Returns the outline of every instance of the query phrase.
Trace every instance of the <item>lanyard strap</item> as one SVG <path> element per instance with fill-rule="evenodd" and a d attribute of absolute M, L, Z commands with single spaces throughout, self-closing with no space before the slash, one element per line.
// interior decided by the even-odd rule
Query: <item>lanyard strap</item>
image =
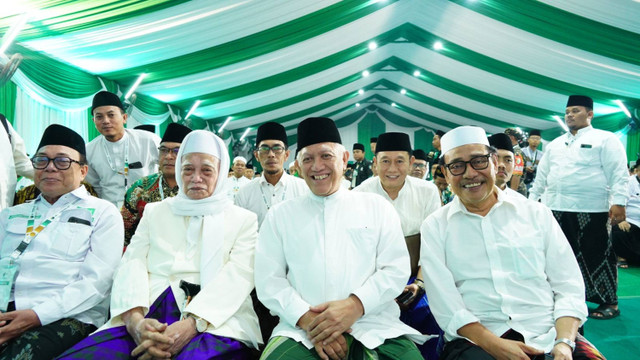
<path fill-rule="evenodd" d="M 116 169 L 116 165 L 114 161 L 112 161 L 109 151 L 106 144 L 107 140 L 103 136 L 102 143 L 103 149 L 106 155 L 108 163 L 112 171 L 116 172 L 115 173 L 124 175 L 124 186 L 126 190 L 128 184 L 129 162 L 129 138 L 125 141 L 124 148 L 125 146 L 124 153 L 124 168 L 122 172 L 121 172 Z"/>
<path fill-rule="evenodd" d="M 163 176 L 161 173 L 158 186 L 159 187 L 159 191 L 161 199 L 161 201 L 164 200 L 163 182 Z"/>
<path fill-rule="evenodd" d="M 68 204 L 52 216 L 43 221 L 41 224 L 34 229 L 34 225 L 36 216 L 37 206 L 37 200 L 35 200 L 28 220 L 24 239 L 13 252 L 10 257 L 12 261 L 17 260 L 22 253 L 26 250 L 31 241 L 62 213 L 78 201 L 77 200 Z"/>
<path fill-rule="evenodd" d="M 262 196 L 263 200 L 267 208 L 267 210 L 270 210 L 271 204 L 272 203 L 268 202 L 267 201 L 262 185 L 259 186 Z M 286 191 L 286 186 L 285 184 L 281 198 L 281 201 L 283 201 L 285 197 Z M 274 190 L 275 192 L 275 188 L 274 186 Z"/>

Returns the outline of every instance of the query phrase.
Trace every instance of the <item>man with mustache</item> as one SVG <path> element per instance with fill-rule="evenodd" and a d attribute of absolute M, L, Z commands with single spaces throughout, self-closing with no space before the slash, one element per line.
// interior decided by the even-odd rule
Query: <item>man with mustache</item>
<path fill-rule="evenodd" d="M 123 218 L 125 227 L 125 247 L 129 244 L 131 238 L 135 232 L 142 216 L 146 204 L 161 201 L 166 198 L 176 196 L 178 192 L 177 183 L 175 177 L 175 163 L 176 157 L 183 139 L 192 130 L 187 127 L 176 123 L 172 123 L 168 125 L 162 138 L 158 149 L 159 157 L 159 172 L 142 178 L 132 184 L 130 188 L 126 192 L 124 204 L 121 209 L 121 214 Z"/>
<path fill-rule="evenodd" d="M 550 353 L 555 360 L 605 359 L 585 338 L 578 334 L 578 328 L 586 319 L 587 311 L 584 299 L 584 286 L 578 264 L 562 231 L 551 212 L 546 206 L 518 196 L 510 196 L 495 187 L 497 160 L 495 151 L 490 147 L 484 129 L 473 126 L 460 126 L 443 135 L 441 166 L 447 180 L 456 195 L 452 202 L 430 215 L 422 225 L 421 264 L 425 278 L 425 286 L 435 318 L 444 331 L 446 343 L 440 360 L 543 359 L 545 353 Z"/>
<path fill-rule="evenodd" d="M 125 112 L 122 102 L 116 94 L 106 91 L 101 91 L 94 96 L 91 110 L 95 127 L 102 134 L 87 144 L 87 157 L 90 164 L 89 171 L 86 177 L 86 181 L 93 186 L 100 197 L 113 203 L 119 209 L 123 206 L 126 190 L 138 179 L 156 172 L 157 168 L 158 154 L 157 150 L 160 140 L 158 136 L 145 130 L 125 129 L 128 116 Z"/>
<path fill-rule="evenodd" d="M 540 200 L 552 210 L 571 246 L 580 265 L 585 283 L 587 301 L 599 304 L 597 308 L 590 311 L 589 316 L 594 319 L 610 319 L 619 316 L 617 293 L 617 260 L 607 229 L 608 219 L 613 227 L 626 219 L 625 208 L 628 196 L 628 173 L 626 163 L 626 151 L 617 136 L 613 133 L 594 128 L 590 125 L 593 118 L 593 100 L 589 97 L 581 95 L 571 95 L 568 100 L 565 112 L 565 121 L 570 132 L 558 137 L 549 144 L 539 165 L 535 181 L 528 197 L 536 201 Z"/>

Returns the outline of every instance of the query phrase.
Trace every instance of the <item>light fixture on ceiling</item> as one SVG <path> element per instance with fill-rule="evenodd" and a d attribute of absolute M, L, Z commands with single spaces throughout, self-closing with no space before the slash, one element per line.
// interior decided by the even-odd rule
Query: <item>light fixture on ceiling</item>
<path fill-rule="evenodd" d="M 360 103 L 356 103 L 355 105 L 356 107 L 360 107 Z"/>
<path fill-rule="evenodd" d="M 363 95 L 365 91 L 363 89 L 359 89 L 358 92 L 359 95 Z"/>
<path fill-rule="evenodd" d="M 0 48 L 0 55 L 3 55 L 6 50 L 11 44 L 15 39 L 19 33 L 26 24 L 28 20 L 29 14 L 23 14 L 18 18 L 17 22 L 12 25 L 2 38 L 2 42 Z"/>
<path fill-rule="evenodd" d="M 400 92 L 402 95 L 405 95 L 407 91 L 405 90 L 407 89 L 401 89 Z"/>
<path fill-rule="evenodd" d="M 628 109 L 621 100 L 614 100 L 614 101 L 621 109 L 625 114 L 627 117 L 632 118 L 632 116 Z"/>
<path fill-rule="evenodd" d="M 221 133 L 228 124 L 232 118 L 233 117 L 229 116 L 218 130 L 218 133 Z"/>
<path fill-rule="evenodd" d="M 194 112 L 197 109 L 201 102 L 201 100 L 196 100 L 196 101 L 191 108 L 187 114 L 185 118 L 185 120 L 189 118 Z"/>
<path fill-rule="evenodd" d="M 240 139 L 239 140 L 240 142 L 244 140 L 249 132 L 251 128 L 247 128 L 244 132 Z"/>
<path fill-rule="evenodd" d="M 415 77 L 419 77 L 421 74 L 419 70 L 415 70 L 413 73 L 414 78 Z"/>
<path fill-rule="evenodd" d="M 562 119 L 557 115 L 553 115 L 553 117 L 563 129 L 566 132 L 570 131 Z"/>
<path fill-rule="evenodd" d="M 370 74 L 371 73 L 367 70 L 366 70 L 362 72 L 362 76 L 364 77 L 368 77 Z"/>
<path fill-rule="evenodd" d="M 397 106 L 395 102 L 392 102 L 391 105 L 393 107 L 397 107 Z"/>
<path fill-rule="evenodd" d="M 369 50 L 375 50 L 377 47 L 378 46 L 376 42 L 372 41 L 370 42 L 369 42 L 368 46 Z"/>
<path fill-rule="evenodd" d="M 140 74 L 136 81 L 135 81 L 133 85 L 126 94 L 124 99 L 127 100 L 131 97 L 139 85 L 140 85 L 144 78 L 146 78 L 148 74 L 144 73 L 143 73 L 141 74 Z"/>
<path fill-rule="evenodd" d="M 441 50 L 443 49 L 443 45 L 441 41 L 435 41 L 433 45 L 434 50 L 439 51 L 437 50 Z"/>

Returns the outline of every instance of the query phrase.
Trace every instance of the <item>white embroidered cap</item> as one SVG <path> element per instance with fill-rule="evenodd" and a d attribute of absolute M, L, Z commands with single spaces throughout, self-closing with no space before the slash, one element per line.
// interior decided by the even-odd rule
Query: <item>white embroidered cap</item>
<path fill-rule="evenodd" d="M 489 146 L 488 139 L 484 129 L 476 126 L 460 126 L 444 134 L 441 139 L 441 152 L 443 155 L 452 149 L 461 146 L 469 144 L 481 144 Z"/>

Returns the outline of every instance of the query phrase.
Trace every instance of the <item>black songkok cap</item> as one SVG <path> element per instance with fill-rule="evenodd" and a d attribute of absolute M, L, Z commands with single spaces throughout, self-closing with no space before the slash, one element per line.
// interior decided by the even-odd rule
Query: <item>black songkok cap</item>
<path fill-rule="evenodd" d="M 155 133 L 155 126 L 150 124 L 145 124 L 134 127 L 134 129 L 147 131 L 153 133 Z"/>
<path fill-rule="evenodd" d="M 370 139 L 370 143 L 377 143 L 378 139 L 377 137 L 371 137 Z"/>
<path fill-rule="evenodd" d="M 186 126 L 176 123 L 170 123 L 167 127 L 163 136 L 160 142 L 172 142 L 181 143 L 184 139 L 192 130 Z"/>
<path fill-rule="evenodd" d="M 427 155 L 424 151 L 420 149 L 417 149 L 413 151 L 413 156 L 414 156 L 416 160 L 421 160 L 428 161 L 427 159 Z"/>
<path fill-rule="evenodd" d="M 357 143 L 353 144 L 353 150 L 360 150 L 364 152 L 365 150 L 364 145 L 360 143 Z"/>
<path fill-rule="evenodd" d="M 442 137 L 445 133 L 445 132 L 441 130 L 437 130 L 435 133 L 435 135 L 438 135 L 441 139 Z"/>
<path fill-rule="evenodd" d="M 384 134 L 379 135 L 378 140 L 376 147 L 376 153 L 383 151 L 407 151 L 410 157 L 412 153 L 412 149 L 409 136 L 405 133 L 394 132 L 382 133 Z"/>
<path fill-rule="evenodd" d="M 529 132 L 529 136 L 541 136 L 541 131 L 539 130 L 534 129 Z"/>
<path fill-rule="evenodd" d="M 504 133 L 496 133 L 488 138 L 489 144 L 497 149 L 506 150 L 512 153 L 514 153 L 514 152 L 510 136 Z"/>
<path fill-rule="evenodd" d="M 119 97 L 115 94 L 111 92 L 105 91 L 100 91 L 94 96 L 91 110 L 92 114 L 96 107 L 105 106 L 116 106 L 124 111 L 123 105 Z"/>
<path fill-rule="evenodd" d="M 575 106 L 583 106 L 590 109 L 593 109 L 593 101 L 590 97 L 582 95 L 570 95 L 567 103 L 566 107 Z"/>
<path fill-rule="evenodd" d="M 246 169 L 253 169 L 253 165 L 251 164 L 246 164 Z"/>
<path fill-rule="evenodd" d="M 342 144 L 341 138 L 338 130 L 333 120 L 325 117 L 311 117 L 313 118 L 308 118 L 299 123 L 297 128 L 298 142 L 297 148 L 300 150 L 307 146 L 326 142 L 330 142 Z"/>
<path fill-rule="evenodd" d="M 259 127 L 257 131 L 256 142 L 256 146 L 260 144 L 261 141 L 266 140 L 278 140 L 283 142 L 286 148 L 288 147 L 288 143 L 286 131 L 283 125 L 275 122 L 266 122 Z"/>
<path fill-rule="evenodd" d="M 84 139 L 77 133 L 71 129 L 61 125 L 53 124 L 46 128 L 42 136 L 42 138 L 38 146 L 38 150 L 47 145 L 62 145 L 73 149 L 77 151 L 82 155 L 86 156 L 86 151 Z"/>

